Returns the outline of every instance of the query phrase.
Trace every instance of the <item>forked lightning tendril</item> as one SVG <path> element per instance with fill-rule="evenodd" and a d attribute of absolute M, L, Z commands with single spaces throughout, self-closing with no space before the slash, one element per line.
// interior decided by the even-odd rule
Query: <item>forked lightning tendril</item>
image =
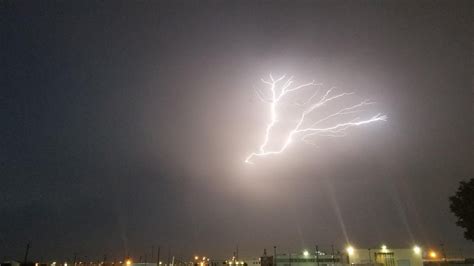
<path fill-rule="evenodd" d="M 270 105 L 270 122 L 266 125 L 263 141 L 256 152 L 251 153 L 244 161 L 251 164 L 254 157 L 262 157 L 270 155 L 282 153 L 295 139 L 309 143 L 310 138 L 316 136 L 344 136 L 347 129 L 352 127 L 359 126 L 379 121 L 386 121 L 387 117 L 380 113 L 366 119 L 355 118 L 350 120 L 346 118 L 346 121 L 334 123 L 334 125 L 321 126 L 322 122 L 327 122 L 334 118 L 343 117 L 346 115 L 360 113 L 362 107 L 374 103 L 367 100 L 361 102 L 341 109 L 314 122 L 310 120 L 309 116 L 315 113 L 316 110 L 330 102 L 354 93 L 346 93 L 334 94 L 332 89 L 327 90 L 324 94 L 320 95 L 318 100 L 315 100 L 319 94 L 317 89 L 305 102 L 298 104 L 302 111 L 293 128 L 290 128 L 289 132 L 281 145 L 277 148 L 268 148 L 272 130 L 279 121 L 277 109 L 282 102 L 289 94 L 308 88 L 322 86 L 319 83 L 312 82 L 296 86 L 293 85 L 293 77 L 288 78 L 284 75 L 276 79 L 270 74 L 270 81 L 262 79 L 262 82 L 269 87 L 269 96 L 257 90 L 257 94 L 262 101 Z"/>

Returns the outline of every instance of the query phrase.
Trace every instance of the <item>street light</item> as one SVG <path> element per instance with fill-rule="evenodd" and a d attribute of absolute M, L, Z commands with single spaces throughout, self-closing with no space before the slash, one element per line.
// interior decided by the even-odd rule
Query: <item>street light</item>
<path fill-rule="evenodd" d="M 387 251 L 387 246 L 385 245 L 383 245 L 381 246 L 382 252 L 386 253 Z"/>
<path fill-rule="evenodd" d="M 126 265 L 131 265 L 131 263 L 132 263 L 130 259 L 129 258 L 126 262 Z"/>
<path fill-rule="evenodd" d="M 306 249 L 305 251 L 304 249 L 303 254 L 305 257 L 309 256 L 309 253 Z"/>
<path fill-rule="evenodd" d="M 350 256 L 352 256 L 354 253 L 354 248 L 352 246 L 348 246 L 346 249 L 347 254 Z"/>
<path fill-rule="evenodd" d="M 413 248 L 414 253 L 417 254 L 421 254 L 421 248 L 420 247 L 415 245 Z"/>
<path fill-rule="evenodd" d="M 437 257 L 437 253 L 434 251 L 430 251 L 429 255 L 432 259 L 436 259 Z"/>

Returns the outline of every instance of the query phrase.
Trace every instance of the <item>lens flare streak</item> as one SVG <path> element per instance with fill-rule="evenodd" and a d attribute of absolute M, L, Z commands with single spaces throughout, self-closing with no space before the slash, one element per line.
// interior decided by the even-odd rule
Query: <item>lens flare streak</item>
<path fill-rule="evenodd" d="M 307 118 L 319 108 L 326 105 L 331 102 L 345 96 L 351 95 L 354 93 L 347 93 L 333 94 L 333 88 L 328 90 L 316 101 L 313 100 L 320 94 L 317 88 L 306 102 L 297 104 L 298 107 L 302 108 L 301 114 L 297 120 L 295 126 L 289 130 L 289 132 L 280 147 L 275 149 L 268 148 L 272 131 L 279 120 L 277 109 L 282 102 L 289 94 L 314 87 L 318 88 L 323 85 L 314 82 L 314 81 L 293 87 L 294 81 L 292 76 L 288 78 L 284 75 L 276 79 L 270 74 L 270 81 L 262 79 L 260 80 L 269 87 L 269 96 L 256 89 L 259 99 L 270 105 L 270 121 L 266 126 L 263 141 L 256 152 L 251 153 L 246 157 L 245 162 L 252 164 L 255 157 L 263 157 L 271 155 L 279 154 L 285 151 L 294 140 L 298 140 L 312 144 L 311 137 L 319 136 L 340 137 L 345 136 L 347 129 L 368 124 L 379 121 L 386 121 L 387 116 L 380 113 L 365 119 L 359 117 L 349 120 L 337 123 L 333 125 L 320 127 L 320 124 L 345 115 L 356 114 L 364 110 L 360 108 L 374 103 L 367 100 L 361 102 L 341 109 L 316 121 L 311 123 L 308 127 L 304 125 L 311 119 Z"/>

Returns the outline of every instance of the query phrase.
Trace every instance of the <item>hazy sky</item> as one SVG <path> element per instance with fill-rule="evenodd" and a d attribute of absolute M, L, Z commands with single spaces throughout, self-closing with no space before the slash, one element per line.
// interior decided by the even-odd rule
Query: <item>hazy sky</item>
<path fill-rule="evenodd" d="M 471 1 L 135 1 L 0 1 L 0 122 L 0 179 L 0 258 L 22 258 L 26 242 L 32 241 L 31 259 L 71 259 L 75 251 L 81 259 L 122 259 L 128 252 L 135 259 L 161 244 L 163 257 L 169 252 L 185 260 L 194 253 L 223 258 L 230 256 L 238 243 L 241 256 L 255 256 L 277 244 L 280 251 L 311 249 L 317 244 L 327 251 L 332 243 L 340 250 L 348 241 L 357 247 L 376 247 L 383 243 L 391 247 L 410 247 L 415 243 L 427 247 L 445 244 L 447 250 L 474 253 L 474 243 L 465 241 L 449 210 L 448 196 L 454 193 L 460 180 L 474 177 L 472 92 Z M 292 74 L 300 82 L 314 80 L 377 101 L 373 109 L 389 115 L 389 121 L 353 130 L 344 138 L 318 138 L 316 146 L 295 143 L 283 155 L 266 158 L 251 166 L 244 164 L 242 160 L 260 144 L 269 108 L 257 99 L 255 92 L 261 77 L 270 74 Z"/>

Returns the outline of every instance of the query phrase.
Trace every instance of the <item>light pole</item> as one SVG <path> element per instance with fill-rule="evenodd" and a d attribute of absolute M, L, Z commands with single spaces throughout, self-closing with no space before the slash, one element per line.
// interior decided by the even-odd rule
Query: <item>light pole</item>
<path fill-rule="evenodd" d="M 331 251 L 332 255 L 331 253 L 332 261 L 333 266 L 335 263 L 335 257 L 334 250 L 334 246 L 332 243 L 331 247 Z"/>
<path fill-rule="evenodd" d="M 160 246 L 158 246 L 157 253 L 157 266 L 160 266 Z"/>
<path fill-rule="evenodd" d="M 26 250 L 24 258 L 24 263 L 27 264 L 28 256 L 29 251 L 31 246 L 31 242 L 28 242 L 26 246 Z"/>
<path fill-rule="evenodd" d="M 278 247 L 274 246 L 274 251 L 273 262 L 273 266 L 277 266 L 276 253 L 276 248 Z"/>
<path fill-rule="evenodd" d="M 348 264 L 350 264 L 350 259 L 351 255 L 355 254 L 354 253 L 354 248 L 352 246 L 348 246 L 346 249 L 347 257 Z"/>
<path fill-rule="evenodd" d="M 319 266 L 319 250 L 318 245 L 314 246 L 316 247 L 316 262 L 317 266 Z"/>

